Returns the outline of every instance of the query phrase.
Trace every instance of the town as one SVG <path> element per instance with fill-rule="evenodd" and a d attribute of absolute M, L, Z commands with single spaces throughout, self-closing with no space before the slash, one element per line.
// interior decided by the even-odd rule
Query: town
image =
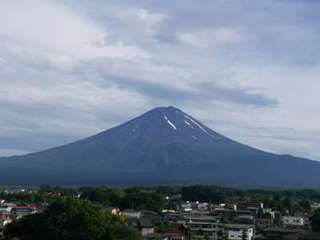
<path fill-rule="evenodd" d="M 211 186 L 162 187 L 114 189 L 102 187 L 97 188 L 89 187 L 73 189 L 46 186 L 32 189 L 26 189 L 16 188 L 3 190 L 0 195 L 0 226 L 4 233 L 3 238 L 7 240 L 5 230 L 30 215 L 42 214 L 47 211 L 48 207 L 58 199 L 71 198 L 77 201 L 89 201 L 100 206 L 105 215 L 121 219 L 125 226 L 136 231 L 138 239 L 161 240 L 251 240 L 312 239 L 320 239 L 320 235 L 316 232 L 320 230 L 320 192 L 315 190 L 241 190 Z"/>

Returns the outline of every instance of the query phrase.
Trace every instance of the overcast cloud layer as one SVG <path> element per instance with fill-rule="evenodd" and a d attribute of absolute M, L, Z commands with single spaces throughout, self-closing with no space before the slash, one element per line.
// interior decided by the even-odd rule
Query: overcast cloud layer
<path fill-rule="evenodd" d="M 0 7 L 0 155 L 22 154 L 59 145 L 94 134 L 121 123 L 154 107 L 173 105 L 192 115 L 213 129 L 234 139 L 268 151 L 295 155 L 320 160 L 320 83 L 319 79 L 320 73 L 320 1 L 275 0 L 265 1 L 192 0 L 176 1 L 169 0 L 111 1 L 100 0 L 86 1 L 78 0 L 64 1 L 30 0 L 26 1 L 3 0 Z"/>

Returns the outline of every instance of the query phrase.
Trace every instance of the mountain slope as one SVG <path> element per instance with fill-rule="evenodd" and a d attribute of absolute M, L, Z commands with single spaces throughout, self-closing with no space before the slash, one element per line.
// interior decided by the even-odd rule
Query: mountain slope
<path fill-rule="evenodd" d="M 158 183 L 208 183 L 253 186 L 300 186 L 315 187 L 320 184 L 320 163 L 318 162 L 290 156 L 267 153 L 234 141 L 215 132 L 184 112 L 174 107 L 154 109 L 130 121 L 91 137 L 67 145 L 28 155 L 5 158 L 0 158 L 0 182 L 20 184 L 28 183 L 35 184 L 133 184 Z"/>

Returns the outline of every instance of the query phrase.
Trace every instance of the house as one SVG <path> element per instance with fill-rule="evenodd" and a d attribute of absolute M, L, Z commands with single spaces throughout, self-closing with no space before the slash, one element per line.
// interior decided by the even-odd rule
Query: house
<path fill-rule="evenodd" d="M 210 240 L 217 239 L 220 228 L 220 227 L 219 223 L 217 223 L 209 221 L 200 221 L 202 220 L 196 221 L 195 219 L 184 223 L 184 227 L 186 230 L 186 240 L 200 239 L 204 236 Z"/>
<path fill-rule="evenodd" d="M 139 219 L 139 228 L 141 232 L 142 236 L 147 236 L 153 234 L 154 234 L 154 228 L 150 219 L 144 217 Z"/>
<path fill-rule="evenodd" d="M 162 220 L 162 218 L 157 212 L 149 211 L 141 211 L 141 215 L 143 218 L 147 218 L 151 220 L 152 224 L 155 225 L 161 224 Z"/>
<path fill-rule="evenodd" d="M 252 225 L 238 224 L 224 224 L 224 229 L 227 234 L 227 239 L 230 240 L 241 240 L 245 239 L 248 240 L 252 240 L 254 236 L 254 229 Z"/>
<path fill-rule="evenodd" d="M 206 202 L 204 202 L 200 203 L 202 202 L 199 203 L 198 201 L 197 206 L 197 207 L 199 210 L 206 211 L 209 209 L 209 204 Z"/>
<path fill-rule="evenodd" d="M 267 209 L 262 209 L 262 214 L 267 215 L 265 214 L 269 214 L 273 219 L 278 218 L 280 217 L 281 213 L 277 211 L 274 211 L 274 210 L 270 208 L 265 208 Z"/>
<path fill-rule="evenodd" d="M 272 218 L 267 216 L 265 217 L 259 218 L 255 218 L 255 225 L 258 227 L 263 228 L 273 225 L 273 221 L 274 222 Z"/>
<path fill-rule="evenodd" d="M 184 235 L 180 234 L 165 234 L 162 236 L 162 240 L 185 240 L 185 239 Z"/>
<path fill-rule="evenodd" d="M 289 216 L 283 216 L 281 219 L 281 221 L 284 226 L 293 227 L 303 227 L 305 225 L 305 221 L 303 217 Z"/>
<path fill-rule="evenodd" d="M 107 209 L 106 209 L 108 213 L 114 216 L 118 216 L 121 215 L 120 209 L 119 208 L 111 207 L 107 207 Z"/>
<path fill-rule="evenodd" d="M 12 221 L 12 218 L 11 213 L 3 213 L 1 214 L 0 215 L 0 229 L 2 228 L 9 223 L 13 222 Z"/>
<path fill-rule="evenodd" d="M 126 221 L 127 225 L 131 226 L 131 227 L 135 228 L 140 231 L 141 235 L 144 237 L 154 234 L 154 227 L 150 219 L 143 217 L 139 218 L 128 218 Z"/>
<path fill-rule="evenodd" d="M 188 201 L 183 203 L 182 203 L 180 207 L 181 207 L 182 210 L 187 211 L 192 211 L 192 203 Z"/>
<path fill-rule="evenodd" d="M 166 231 L 162 233 L 161 238 L 163 240 L 185 240 L 185 229 L 183 225 L 184 224 L 177 224 L 173 223 L 175 224 L 170 224 Z"/>
<path fill-rule="evenodd" d="M 246 240 L 252 240 L 254 235 L 254 228 L 252 225 L 240 224 L 224 224 L 211 221 L 191 221 L 184 224 L 186 230 L 186 240 L 200 239 L 204 237 L 204 236 L 209 239 L 212 240 L 218 239 L 221 235 L 225 236 L 229 240 L 244 240 L 244 236 Z"/>
<path fill-rule="evenodd" d="M 133 209 L 126 209 L 122 211 L 121 214 L 123 216 L 129 218 L 140 218 L 141 216 L 141 212 Z"/>
<path fill-rule="evenodd" d="M 0 206 L 0 215 L 3 214 L 10 213 L 12 209 L 12 207 L 6 206 Z"/>
<path fill-rule="evenodd" d="M 316 210 L 320 208 L 320 203 L 319 202 L 315 202 L 311 204 L 311 208 L 312 210 Z"/>
<path fill-rule="evenodd" d="M 183 219 L 184 218 L 184 214 L 180 212 L 176 212 L 172 213 L 173 212 L 166 212 L 168 213 L 164 213 L 164 220 L 169 222 L 172 223 L 176 223 Z"/>
<path fill-rule="evenodd" d="M 0 220 L 0 229 L 7 225 L 8 224 L 12 222 L 12 219 L 7 219 L 9 220 Z"/>
<path fill-rule="evenodd" d="M 244 216 L 244 215 L 248 216 L 252 216 L 253 219 L 255 216 L 255 214 L 248 210 L 233 210 L 225 208 L 215 208 L 211 213 L 211 215 L 216 216 L 225 217 L 229 219 L 232 219 L 233 221 L 240 216 Z"/>
<path fill-rule="evenodd" d="M 266 228 L 268 229 L 264 229 L 260 234 L 255 236 L 255 240 L 298 240 L 298 234 L 296 231 L 288 229 L 282 228 Z"/>
<path fill-rule="evenodd" d="M 37 211 L 36 207 L 31 205 L 21 205 L 13 207 L 11 211 L 13 216 L 16 218 L 20 218 L 27 215 L 36 213 Z"/>
<path fill-rule="evenodd" d="M 234 223 L 241 224 L 248 224 L 253 225 L 255 220 L 253 216 L 251 215 L 239 215 L 234 218 Z"/>
<path fill-rule="evenodd" d="M 237 205 L 237 209 L 262 209 L 264 208 L 264 204 L 261 202 L 249 202 L 245 201 L 247 202 L 240 202 L 235 205 Z"/>

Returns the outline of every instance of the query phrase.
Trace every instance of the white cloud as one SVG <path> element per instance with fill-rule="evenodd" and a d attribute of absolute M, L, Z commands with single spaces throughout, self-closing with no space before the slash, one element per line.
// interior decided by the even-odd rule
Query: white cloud
<path fill-rule="evenodd" d="M 71 66 L 79 61 L 84 61 L 94 59 L 98 57 L 121 58 L 128 59 L 138 57 L 147 57 L 147 55 L 143 50 L 133 46 L 127 46 L 120 42 L 109 44 L 108 39 L 109 33 L 103 28 L 91 21 L 74 13 L 69 9 L 50 1 L 33 0 L 25 2 L 15 0 L 3 2 L 0 9 L 0 35 L 2 42 L 2 48 L 5 48 L 17 56 L 23 58 L 42 58 L 47 59 L 48 63 L 57 66 Z"/>
<path fill-rule="evenodd" d="M 96 126 L 105 127 L 113 123 L 111 118 L 109 123 L 102 116 L 107 112 L 115 112 L 117 116 L 125 117 L 130 114 L 140 111 L 146 107 L 146 102 L 143 96 L 127 90 L 113 87 L 105 88 L 101 88 L 92 83 L 84 81 L 66 83 L 62 84 L 57 84 L 47 81 L 45 87 L 41 84 L 35 84 L 31 85 L 28 83 L 25 84 L 21 83 L 17 86 L 16 84 L 3 84 L 0 93 L 0 103 L 15 106 L 17 106 L 28 113 L 23 113 L 23 123 L 30 121 L 34 126 L 32 131 L 46 133 L 61 133 L 68 132 L 75 135 L 92 134 L 100 128 Z M 83 117 L 74 122 L 72 118 L 72 112 L 77 112 Z M 125 106 L 129 109 L 123 112 L 117 113 L 119 106 Z M 36 122 L 33 122 L 35 115 L 40 114 Z M 32 108 L 29 106 L 35 106 Z M 1 111 L 4 114 L 3 110 Z"/>
<path fill-rule="evenodd" d="M 135 31 L 130 32 L 136 36 L 140 35 L 145 36 L 151 36 L 155 34 L 159 29 L 161 22 L 162 22 L 168 17 L 164 14 L 160 13 L 152 12 L 147 9 L 143 8 L 132 8 L 126 9 L 120 8 L 115 11 L 115 16 L 121 21 L 125 28 L 126 27 L 130 28 Z"/>
<path fill-rule="evenodd" d="M 183 42 L 194 46 L 201 47 L 205 48 L 206 47 L 218 45 L 223 44 L 230 44 L 237 43 L 243 40 L 243 35 L 239 30 L 227 27 L 217 27 L 219 28 L 214 28 L 197 31 L 191 32 L 180 33 L 179 35 L 179 39 Z"/>

